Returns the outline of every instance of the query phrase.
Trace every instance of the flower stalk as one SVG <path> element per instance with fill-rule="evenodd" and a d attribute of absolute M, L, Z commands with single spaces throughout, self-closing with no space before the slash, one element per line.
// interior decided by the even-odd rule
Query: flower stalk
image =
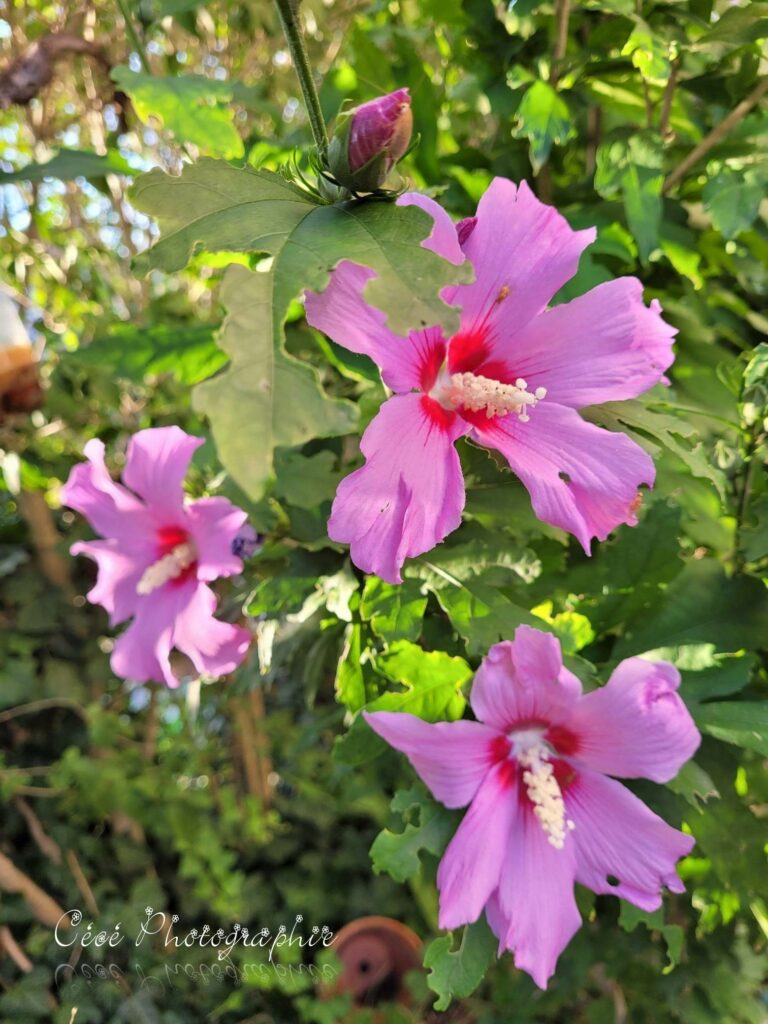
<path fill-rule="evenodd" d="M 299 0 L 275 0 L 280 20 L 301 89 L 315 143 L 322 161 L 326 158 L 328 147 L 328 137 L 317 90 L 304 41 L 299 18 Z"/>

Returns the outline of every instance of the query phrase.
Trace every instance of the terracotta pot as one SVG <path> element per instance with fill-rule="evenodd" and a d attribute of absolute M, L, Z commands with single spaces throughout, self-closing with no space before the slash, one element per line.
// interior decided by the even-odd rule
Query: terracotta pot
<path fill-rule="evenodd" d="M 386 917 L 370 916 L 353 921 L 339 931 L 332 946 L 341 964 L 341 973 L 328 995 L 350 993 L 358 1006 L 375 1006 L 381 1003 L 394 1002 L 407 1006 L 410 1002 L 409 995 L 404 983 L 404 977 L 409 971 L 422 969 L 423 948 L 421 940 L 413 931 L 398 921 Z"/>

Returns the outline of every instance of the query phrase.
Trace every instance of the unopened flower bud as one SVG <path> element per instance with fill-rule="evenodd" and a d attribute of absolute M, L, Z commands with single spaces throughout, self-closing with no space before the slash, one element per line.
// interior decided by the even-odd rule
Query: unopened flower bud
<path fill-rule="evenodd" d="M 403 88 L 354 108 L 341 112 L 337 118 L 335 132 L 329 147 L 328 161 L 331 172 L 338 183 L 353 192 L 371 192 L 381 187 L 393 167 L 408 149 L 412 132 L 413 120 L 408 89 Z"/>

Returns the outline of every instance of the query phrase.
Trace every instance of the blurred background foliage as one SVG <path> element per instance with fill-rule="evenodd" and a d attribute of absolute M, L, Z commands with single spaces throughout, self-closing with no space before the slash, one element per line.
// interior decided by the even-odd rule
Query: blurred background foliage
<path fill-rule="evenodd" d="M 445 545 L 409 564 L 402 588 L 362 577 L 324 531 L 334 487 L 358 462 L 358 433 L 276 450 L 274 476 L 260 501 L 249 500 L 221 468 L 212 442 L 197 452 L 189 488 L 224 492 L 247 508 L 267 540 L 262 552 L 220 593 L 227 615 L 245 615 L 256 636 L 250 660 L 233 678 L 210 685 L 189 680 L 177 691 L 124 685 L 109 674 L 107 617 L 83 601 L 93 570 L 65 552 L 88 528 L 58 506 L 58 489 L 90 436 L 104 438 L 118 470 L 128 435 L 141 427 L 174 423 L 207 436 L 189 391 L 226 362 L 216 344 L 221 274 L 233 262 L 255 267 L 259 254 L 199 253 L 175 275 L 129 269 L 158 233 L 126 195 L 133 176 L 156 166 L 173 172 L 203 155 L 277 169 L 310 139 L 293 72 L 269 2 L 126 0 L 63 4 L 42 0 L 0 0 L 0 287 L 17 302 L 43 359 L 44 399 L 39 411 L 7 414 L 0 424 L 0 801 L 0 1022 L 275 1022 L 426 1021 L 436 993 L 442 1019 L 493 1024 L 534 1021 L 764 1024 L 767 1019 L 768 867 L 768 475 L 765 471 L 768 406 L 768 119 L 765 56 L 768 4 L 701 0 L 609 0 L 497 3 L 486 0 L 303 1 L 301 8 L 325 112 L 409 85 L 420 143 L 401 169 L 413 186 L 432 190 L 456 217 L 469 215 L 494 173 L 529 182 L 577 227 L 596 223 L 600 233 L 560 301 L 621 274 L 637 274 L 680 332 L 669 384 L 637 402 L 593 409 L 596 421 L 632 432 L 655 456 L 660 474 L 635 530 L 623 527 L 588 560 L 562 533 L 536 522 L 523 488 L 484 452 L 462 445 L 469 494 L 464 525 Z M 700 753 L 668 787 L 634 786 L 648 803 L 699 841 L 681 868 L 689 891 L 653 915 L 580 891 L 585 923 L 543 994 L 505 958 L 497 964 L 482 926 L 449 938 L 437 935 L 434 872 L 456 817 L 430 801 L 402 759 L 387 751 L 356 716 L 364 706 L 403 708 L 432 719 L 462 717 L 472 671 L 487 647 L 527 620 L 557 633 L 584 683 L 595 686 L 621 657 L 648 652 L 674 660 L 684 674 L 683 692 L 705 736 Z M 56 911 L 79 907 L 94 927 L 136 934 L 146 906 L 180 915 L 181 927 L 314 923 L 335 929 L 364 914 L 386 913 L 410 925 L 426 942 L 429 978 L 415 977 L 410 1009 L 353 1010 L 344 996 L 322 1001 L 296 950 L 276 969 L 217 981 L 204 974 L 211 954 L 190 949 L 191 975 L 165 971 L 180 959 L 157 944 L 61 949 L 51 939 Z M 325 398 L 354 401 L 364 426 L 384 396 L 375 368 L 310 331 L 295 303 L 286 332 L 286 351 L 317 369 Z M 21 60 L 30 95 L 17 88 Z"/>

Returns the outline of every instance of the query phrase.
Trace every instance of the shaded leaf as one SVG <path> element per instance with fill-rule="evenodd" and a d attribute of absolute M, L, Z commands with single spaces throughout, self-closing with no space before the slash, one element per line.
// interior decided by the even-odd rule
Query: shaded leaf
<path fill-rule="evenodd" d="M 385 829 L 376 838 L 370 851 L 373 868 L 376 873 L 386 873 L 399 882 L 403 882 L 417 874 L 421 869 L 420 853 L 426 852 L 437 856 L 441 855 L 457 825 L 458 815 L 428 797 L 420 786 L 415 786 L 408 790 L 398 792 L 393 799 L 391 807 L 394 812 L 401 814 L 406 823 L 402 832 L 398 833 Z"/>
<path fill-rule="evenodd" d="M 739 173 L 726 167 L 721 173 L 708 181 L 702 192 L 705 210 L 710 214 L 713 224 L 724 237 L 731 238 L 750 227 L 758 216 L 760 205 L 766 193 L 765 182 L 754 172 Z"/>
<path fill-rule="evenodd" d="M 744 575 L 728 578 L 719 564 L 712 560 L 690 561 L 669 586 L 654 612 L 625 634 L 617 643 L 612 655 L 617 659 L 655 649 L 659 647 L 701 642 L 712 643 L 721 651 L 759 648 L 765 641 L 765 625 L 768 620 L 768 590 L 760 580 Z"/>
<path fill-rule="evenodd" d="M 742 701 L 744 702 L 720 702 L 700 704 L 692 709 L 693 716 L 700 729 L 720 740 L 768 756 L 768 702 Z"/>
<path fill-rule="evenodd" d="M 658 931 L 664 939 L 667 948 L 668 964 L 663 972 L 667 973 L 679 963 L 683 947 L 684 935 L 683 929 L 678 925 L 670 925 L 665 923 L 663 906 L 652 912 L 644 911 L 621 899 L 620 903 L 619 924 L 624 930 L 630 932 L 634 931 L 639 924 L 643 924 L 650 931 Z"/>
<path fill-rule="evenodd" d="M 299 446 L 312 438 L 347 433 L 356 427 L 358 409 L 350 402 L 325 396 L 316 370 L 287 354 L 272 333 L 271 315 L 273 308 L 274 275 L 270 272 L 255 273 L 234 265 L 228 271 L 223 282 L 221 298 L 229 313 L 217 342 L 230 358 L 229 366 L 217 376 L 197 386 L 193 398 L 194 405 L 208 416 L 221 460 L 236 481 L 251 498 L 259 499 L 272 473 L 273 453 L 276 447 Z"/>
<path fill-rule="evenodd" d="M 454 998 L 463 998 L 475 991 L 496 956 L 498 941 L 482 916 L 477 922 L 464 928 L 459 946 L 454 951 L 452 934 L 434 940 L 426 950 L 424 964 L 429 970 L 427 985 L 439 996 L 434 1005 L 438 1011 L 446 1010 Z"/>
<path fill-rule="evenodd" d="M 694 761 L 688 761 L 671 781 L 667 783 L 667 787 L 675 793 L 682 796 L 689 804 L 700 810 L 702 804 L 713 798 L 719 798 L 720 795 L 713 781 L 706 771 Z"/>
<path fill-rule="evenodd" d="M 273 490 L 275 496 L 298 508 L 313 509 L 324 502 L 333 498 L 341 474 L 335 469 L 336 459 L 331 451 L 322 451 L 309 457 L 292 450 L 276 450 L 275 455 L 275 471 L 278 477 Z"/>
<path fill-rule="evenodd" d="M 38 182 L 48 178 L 55 178 L 66 181 L 82 177 L 88 179 L 102 178 L 106 175 L 112 173 L 124 175 L 132 175 L 136 172 L 119 153 L 113 150 L 102 156 L 93 152 L 62 149 L 54 157 L 43 163 L 30 163 L 15 171 L 0 171 L 0 186 L 21 181 Z"/>
<path fill-rule="evenodd" d="M 592 406 L 586 413 L 589 419 L 614 430 L 628 428 L 652 455 L 658 452 L 658 445 L 648 444 L 648 437 L 658 443 L 682 461 L 694 476 L 709 480 L 717 489 L 719 495 L 723 498 L 725 491 L 724 474 L 713 465 L 701 443 L 696 441 L 697 431 L 688 421 L 674 413 L 674 407 L 670 406 L 668 411 L 646 405 L 640 399 Z"/>
<path fill-rule="evenodd" d="M 214 342 L 214 328 L 209 325 L 177 325 L 155 324 L 145 327 L 137 327 L 131 324 L 119 324 L 112 327 L 107 335 L 97 337 L 85 347 L 79 349 L 68 358 L 86 366 L 108 370 L 118 377 L 141 382 L 151 375 L 171 374 L 182 384 L 193 385 L 212 375 L 226 363 L 226 357 Z"/>

